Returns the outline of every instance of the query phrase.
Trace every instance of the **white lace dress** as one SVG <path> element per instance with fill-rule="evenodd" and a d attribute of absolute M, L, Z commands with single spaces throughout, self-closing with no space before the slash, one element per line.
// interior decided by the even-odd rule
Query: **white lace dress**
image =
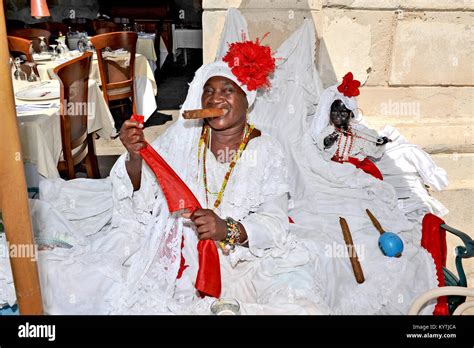
<path fill-rule="evenodd" d="M 113 204 L 111 224 L 100 232 L 87 237 L 87 243 L 70 249 L 58 248 L 40 253 L 41 282 L 46 310 L 54 314 L 124 313 L 145 314 L 177 313 L 184 314 L 209 314 L 210 298 L 200 299 L 194 287 L 198 267 L 197 238 L 191 223 L 177 214 L 170 215 L 161 190 L 152 172 L 144 164 L 140 190 L 134 192 L 125 167 L 125 155 L 116 162 L 111 174 Z M 219 251 L 222 282 L 222 298 L 236 298 L 241 304 L 243 314 L 327 314 L 329 309 L 322 301 L 321 292 L 313 274 L 315 270 L 308 253 L 289 232 L 287 210 L 288 202 L 287 170 L 280 144 L 268 136 L 263 135 L 250 141 L 242 157 L 237 163 L 227 185 L 222 202 L 216 213 L 223 218 L 229 216 L 242 222 L 248 234 L 250 247 L 238 247 L 228 256 Z M 184 180 L 205 208 L 205 198 L 202 180 L 202 168 L 197 168 L 197 143 L 186 165 L 195 167 Z M 228 167 L 227 163 L 219 163 L 209 150 L 206 165 L 210 192 L 218 191 Z M 153 144 L 174 169 L 184 164 L 173 163 L 173 158 L 168 158 L 166 137 Z M 187 266 L 180 280 L 176 280 L 180 262 L 182 236 L 184 236 L 183 256 Z M 209 202 L 215 202 L 211 194 Z"/>

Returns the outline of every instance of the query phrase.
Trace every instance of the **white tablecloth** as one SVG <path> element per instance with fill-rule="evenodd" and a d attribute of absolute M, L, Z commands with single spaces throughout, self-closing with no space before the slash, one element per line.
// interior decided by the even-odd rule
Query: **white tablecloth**
<path fill-rule="evenodd" d="M 155 34 L 143 34 L 138 37 L 136 52 L 143 55 L 147 57 L 149 63 L 153 71 L 156 69 L 157 57 L 155 49 Z M 160 35 L 160 42 L 159 49 L 160 53 L 159 60 L 160 68 L 162 67 L 168 55 L 168 51 L 163 39 Z"/>
<path fill-rule="evenodd" d="M 177 48 L 193 48 L 202 49 L 202 30 L 198 29 L 172 29 L 172 37 L 173 45 L 172 52 L 175 56 Z"/>
<path fill-rule="evenodd" d="M 35 165 L 39 174 L 44 177 L 51 178 L 55 178 L 59 177 L 57 167 L 62 151 L 59 109 L 59 99 L 31 102 L 15 99 L 16 105 L 42 103 L 52 102 L 58 105 L 47 109 L 40 109 L 24 113 L 17 113 L 21 143 L 23 154 L 23 160 L 28 163 Z M 88 133 L 96 132 L 102 137 L 109 138 L 114 128 L 114 121 L 96 81 L 89 79 L 88 92 L 89 111 L 88 118 Z M 16 92 L 34 84 L 23 81 L 14 81 L 14 88 Z M 59 89 L 59 81 L 54 80 L 49 83 Z"/>
<path fill-rule="evenodd" d="M 153 72 L 146 57 L 137 53 L 135 61 L 135 97 L 137 112 L 145 117 L 145 121 L 157 108 L 157 106 L 155 97 L 157 93 L 157 87 Z M 50 61 L 43 61 L 37 62 L 39 75 L 42 81 L 56 78 L 53 71 L 55 67 L 67 61 L 67 59 L 60 59 L 62 60 Z M 92 61 L 89 78 L 96 81 L 101 85 L 100 73 L 97 60 L 95 57 Z M 80 54 L 77 51 L 70 53 L 76 57 Z M 72 59 L 73 57 L 68 58 Z"/>
<path fill-rule="evenodd" d="M 155 71 L 158 58 L 156 53 L 155 46 L 155 34 L 139 34 L 137 42 L 136 53 L 140 54 L 146 57 L 151 67 L 152 71 Z M 159 48 L 160 54 L 159 58 L 160 62 L 160 68 L 161 68 L 168 54 L 168 51 L 163 39 L 160 35 L 160 46 Z M 79 40 L 79 36 L 74 37 L 68 37 L 68 46 L 70 50 L 77 50 L 77 44 Z"/>

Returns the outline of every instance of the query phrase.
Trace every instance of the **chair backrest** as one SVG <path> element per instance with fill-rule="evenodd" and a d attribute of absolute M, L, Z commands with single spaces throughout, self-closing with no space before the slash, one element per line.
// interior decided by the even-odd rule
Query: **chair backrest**
<path fill-rule="evenodd" d="M 91 38 L 91 43 L 96 47 L 99 68 L 102 85 L 102 89 L 106 102 L 127 98 L 132 98 L 133 112 L 136 114 L 134 98 L 134 71 L 136 47 L 138 36 L 135 32 L 114 32 L 95 36 Z M 114 50 L 123 49 L 126 54 L 114 54 L 104 49 Z"/>
<path fill-rule="evenodd" d="M 25 56 L 27 62 L 34 62 L 31 51 L 32 42 L 30 40 L 19 37 L 11 36 L 7 36 L 9 50 L 12 56 L 15 57 L 21 55 Z M 22 70 L 29 74 L 31 70 L 30 67 L 26 67 L 22 65 Z M 33 69 L 38 76 L 38 71 L 36 65 L 35 65 Z"/>
<path fill-rule="evenodd" d="M 435 288 L 427 291 L 418 296 L 413 302 L 409 310 L 408 315 L 417 315 L 425 305 L 430 301 L 439 297 L 444 296 L 455 296 L 468 297 L 474 297 L 474 288 L 470 288 L 454 286 L 449 286 L 445 287 Z M 467 307 L 472 307 L 472 304 L 465 306 L 461 305 L 457 308 L 462 307 L 459 311 L 454 310 L 455 314 L 459 314 Z"/>
<path fill-rule="evenodd" d="M 58 77 L 61 86 L 60 99 L 61 105 L 60 109 L 61 127 L 61 131 L 63 154 L 64 159 L 72 168 L 82 161 L 87 155 L 88 151 L 87 143 L 88 131 L 87 125 L 88 113 L 88 85 L 89 75 L 92 57 L 92 53 L 88 52 L 79 57 L 64 63 L 55 68 L 54 72 Z"/>
<path fill-rule="evenodd" d="M 48 45 L 49 45 L 49 41 L 51 34 L 51 32 L 47 30 L 36 28 L 29 28 L 25 29 L 16 29 L 12 30 L 8 33 L 9 35 L 24 38 L 32 41 L 33 49 L 36 53 L 40 51 L 40 41 L 39 37 L 45 37 L 46 43 Z"/>
<path fill-rule="evenodd" d="M 13 36 L 7 36 L 9 51 L 12 53 L 19 53 L 26 56 L 26 58 L 28 62 L 32 62 L 34 61 L 31 53 L 31 49 L 32 41 L 30 40 L 19 37 Z"/>

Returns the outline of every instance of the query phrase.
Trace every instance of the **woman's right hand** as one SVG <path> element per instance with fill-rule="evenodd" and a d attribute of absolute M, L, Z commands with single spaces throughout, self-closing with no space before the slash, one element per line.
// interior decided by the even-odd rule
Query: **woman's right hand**
<path fill-rule="evenodd" d="M 128 120 L 123 123 L 120 132 L 120 139 L 122 143 L 127 150 L 130 156 L 130 160 L 134 160 L 141 158 L 139 151 L 146 146 L 144 134 L 143 129 L 143 125 L 135 121 Z"/>

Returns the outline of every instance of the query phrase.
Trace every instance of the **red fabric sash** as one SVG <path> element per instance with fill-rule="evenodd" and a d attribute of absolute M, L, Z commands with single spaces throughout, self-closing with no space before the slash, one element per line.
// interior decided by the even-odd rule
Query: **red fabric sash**
<path fill-rule="evenodd" d="M 353 164 L 353 165 L 362 170 L 366 173 L 369 174 L 378 179 L 383 180 L 383 177 L 380 171 L 377 167 L 370 159 L 366 158 L 365 157 L 362 161 L 354 157 L 349 157 L 347 161 L 346 162 Z M 333 157 L 332 160 L 336 162 L 340 162 Z"/>
<path fill-rule="evenodd" d="M 425 248 L 432 256 L 434 260 L 436 268 L 438 281 L 438 286 L 441 287 L 445 286 L 443 271 L 443 266 L 446 266 L 447 249 L 446 238 L 446 231 L 439 226 L 445 222 L 442 219 L 430 213 L 429 213 L 424 216 L 422 223 L 422 231 L 421 246 Z M 447 297 L 443 296 L 438 298 L 433 314 L 436 315 L 449 315 L 449 312 L 447 302 Z"/>
<path fill-rule="evenodd" d="M 140 154 L 149 167 L 155 174 L 165 196 L 170 213 L 185 209 L 191 212 L 201 208 L 200 203 L 188 187 L 161 156 L 156 152 L 150 144 L 146 143 L 146 147 L 140 150 Z M 200 240 L 198 244 L 199 268 L 195 284 L 195 288 L 200 292 L 201 296 L 209 296 L 219 298 L 221 290 L 221 284 L 220 263 L 217 248 L 213 240 Z M 184 258 L 181 253 L 180 268 L 178 274 L 178 280 L 181 276 L 186 266 Z M 144 120 L 144 116 L 132 115 L 131 120 L 143 124 Z M 184 236 L 183 238 L 181 247 L 184 247 Z"/>

